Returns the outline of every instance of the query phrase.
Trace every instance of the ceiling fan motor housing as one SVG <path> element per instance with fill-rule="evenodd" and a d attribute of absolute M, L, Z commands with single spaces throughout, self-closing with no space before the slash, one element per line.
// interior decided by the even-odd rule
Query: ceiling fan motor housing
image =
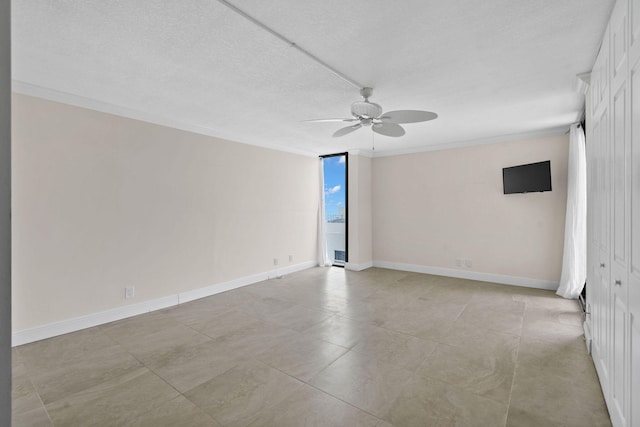
<path fill-rule="evenodd" d="M 366 101 L 359 101 L 351 103 L 351 111 L 353 116 L 357 118 L 377 118 L 382 112 L 382 108 L 379 104 L 373 103 Z"/>

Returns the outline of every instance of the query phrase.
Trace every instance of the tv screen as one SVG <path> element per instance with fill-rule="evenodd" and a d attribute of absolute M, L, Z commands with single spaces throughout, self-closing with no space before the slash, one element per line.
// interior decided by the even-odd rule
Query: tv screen
<path fill-rule="evenodd" d="M 550 161 L 544 161 L 535 163 L 520 165 L 511 167 L 503 168 L 503 182 L 504 194 L 505 194 L 552 191 L 551 180 Z"/>

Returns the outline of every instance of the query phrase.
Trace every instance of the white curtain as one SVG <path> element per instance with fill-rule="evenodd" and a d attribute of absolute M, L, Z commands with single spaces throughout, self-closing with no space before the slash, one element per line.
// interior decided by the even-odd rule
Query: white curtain
<path fill-rule="evenodd" d="M 319 187 L 318 220 L 318 266 L 331 266 L 332 262 L 329 257 L 326 236 L 325 201 L 325 191 L 323 158 L 320 158 L 319 165 Z"/>
<path fill-rule="evenodd" d="M 586 248 L 587 244 L 586 231 L 586 168 L 585 137 L 582 127 L 574 124 L 570 129 L 566 216 L 563 261 L 559 288 L 556 293 L 561 297 L 574 299 L 578 297 L 582 291 L 586 278 L 587 269 L 586 264 Z"/>

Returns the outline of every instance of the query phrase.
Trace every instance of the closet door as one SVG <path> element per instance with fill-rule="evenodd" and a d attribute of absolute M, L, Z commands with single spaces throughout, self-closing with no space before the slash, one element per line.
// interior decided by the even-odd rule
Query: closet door
<path fill-rule="evenodd" d="M 629 61 L 630 65 L 629 82 L 631 98 L 630 109 L 631 124 L 630 133 L 630 207 L 630 265 L 628 276 L 629 285 L 628 290 L 629 332 L 629 371 L 630 375 L 629 404 L 629 415 L 628 426 L 640 426 L 640 264 L 640 0 L 631 0 L 629 9 L 630 35 Z"/>
<path fill-rule="evenodd" d="M 630 231 L 629 203 L 630 161 L 630 147 L 629 138 L 631 122 L 630 117 L 630 99 L 628 75 L 628 2 L 619 0 L 612 14 L 610 32 L 610 47 L 612 86 L 611 91 L 611 100 L 613 167 L 611 215 L 612 222 L 611 265 L 611 367 L 610 408 L 613 424 L 619 426 L 626 426 L 628 415 L 629 356 L 628 325 L 628 293 L 629 285 L 627 272 L 630 265 L 629 237 Z"/>
<path fill-rule="evenodd" d="M 606 150 L 607 149 L 606 140 L 603 141 L 602 134 L 608 132 L 607 109 L 601 114 L 595 118 L 593 147 L 594 153 L 594 179 L 595 183 L 593 196 L 594 202 L 594 218 L 593 243 L 595 250 L 597 262 L 593 269 L 594 277 L 592 281 L 594 301 L 592 309 L 593 315 L 593 355 L 601 377 L 601 383 L 608 385 L 608 353 L 609 285 L 609 262 L 608 255 L 609 233 L 609 211 L 607 201 L 609 197 L 609 179 Z"/>
<path fill-rule="evenodd" d="M 586 148 L 587 170 L 587 186 L 588 190 L 587 205 L 587 282 L 585 322 L 590 333 L 591 339 L 589 350 L 592 354 L 597 339 L 594 305 L 599 301 L 598 287 L 593 284 L 599 281 L 599 258 L 597 233 L 593 231 L 599 229 L 598 204 L 596 198 L 597 193 L 592 190 L 597 187 L 597 145 L 599 127 L 594 129 L 593 99 L 594 71 L 591 72 L 590 85 L 586 98 Z"/>
<path fill-rule="evenodd" d="M 628 292 L 629 330 L 630 364 L 629 368 L 630 376 L 630 394 L 629 399 L 631 412 L 629 426 L 640 425 L 640 281 L 640 57 L 630 71 L 631 99 L 631 150 L 630 213 L 631 223 L 630 266 L 628 278 Z"/>
<path fill-rule="evenodd" d="M 621 421 L 620 425 L 626 425 L 624 420 L 626 412 L 627 350 L 627 314 L 628 291 L 629 285 L 626 274 L 629 264 L 629 252 L 627 247 L 629 231 L 628 221 L 627 178 L 629 171 L 626 153 L 629 146 L 627 127 L 629 125 L 627 104 L 628 100 L 627 86 L 625 82 L 614 95 L 613 112 L 613 174 L 612 233 L 611 306 L 612 325 L 611 362 L 611 395 L 614 405 L 613 410 Z"/>
<path fill-rule="evenodd" d="M 592 90 L 593 113 L 591 124 L 593 139 L 587 145 L 592 153 L 592 185 L 589 197 L 592 203 L 593 227 L 590 231 L 590 241 L 595 260 L 591 270 L 592 276 L 589 282 L 590 286 L 588 293 L 592 295 L 592 328 L 593 332 L 592 353 L 604 394 L 608 395 L 610 380 L 609 368 L 610 352 L 610 314 L 610 285 L 610 197 L 611 193 L 609 135 L 609 102 L 602 99 L 605 94 L 608 98 L 609 88 L 608 72 L 609 68 L 609 49 L 607 32 L 593 70 L 592 76 L 594 84 Z"/>

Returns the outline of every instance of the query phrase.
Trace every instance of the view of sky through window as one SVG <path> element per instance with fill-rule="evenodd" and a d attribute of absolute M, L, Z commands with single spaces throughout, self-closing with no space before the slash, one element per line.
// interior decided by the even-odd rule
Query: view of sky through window
<path fill-rule="evenodd" d="M 325 214 L 327 221 L 336 220 L 342 216 L 344 218 L 346 202 L 345 197 L 346 159 L 346 155 L 330 157 L 324 158 L 325 203 Z"/>

